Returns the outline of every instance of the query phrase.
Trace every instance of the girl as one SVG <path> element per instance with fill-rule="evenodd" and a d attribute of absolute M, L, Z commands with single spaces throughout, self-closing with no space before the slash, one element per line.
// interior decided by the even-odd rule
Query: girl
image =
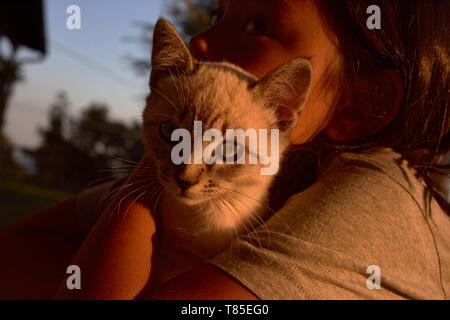
<path fill-rule="evenodd" d="M 298 56 L 310 57 L 313 67 L 312 89 L 291 139 L 293 147 L 273 190 L 272 207 L 278 210 L 266 223 L 264 230 L 255 230 L 252 235 L 241 236 L 238 249 L 229 250 L 184 274 L 157 287 L 152 284 L 152 254 L 156 248 L 157 222 L 152 215 L 153 207 L 144 201 L 125 200 L 119 215 L 111 216 L 111 207 L 99 209 L 96 202 L 110 187 L 104 186 L 39 212 L 3 230 L 0 235 L 1 298 L 73 298 L 131 299 L 136 298 L 175 299 L 403 299 L 446 299 L 450 292 L 450 221 L 446 202 L 430 178 L 441 171 L 440 161 L 450 147 L 448 105 L 448 30 L 446 22 L 450 4 L 445 0 L 428 1 L 294 0 L 220 0 L 212 27 L 190 39 L 190 49 L 198 60 L 228 60 L 260 77 L 284 62 Z M 79 265 L 82 271 L 82 290 L 68 290 L 64 276 L 68 265 Z M 381 29 L 369 30 L 366 24 L 368 6 L 376 4 L 381 10 Z M 148 164 L 145 156 L 125 183 L 133 183 Z M 86 218 L 79 229 L 80 214 Z M 253 240 L 256 236 L 260 240 L 257 246 Z"/>

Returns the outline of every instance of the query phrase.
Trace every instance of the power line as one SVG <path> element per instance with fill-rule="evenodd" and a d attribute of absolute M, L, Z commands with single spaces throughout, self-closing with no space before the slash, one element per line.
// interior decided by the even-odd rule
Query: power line
<path fill-rule="evenodd" d="M 114 72 L 86 56 L 67 46 L 62 43 L 55 40 L 52 43 L 55 49 L 61 53 L 83 65 L 93 70 L 112 81 L 129 89 L 136 90 L 136 85 L 130 83 L 130 80 L 126 78 L 121 75 Z"/>

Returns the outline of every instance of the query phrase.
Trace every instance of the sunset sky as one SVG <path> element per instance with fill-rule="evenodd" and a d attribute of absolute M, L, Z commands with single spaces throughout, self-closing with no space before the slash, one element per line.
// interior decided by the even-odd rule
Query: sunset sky
<path fill-rule="evenodd" d="M 70 113 L 75 115 L 91 102 L 103 102 L 110 106 L 111 117 L 124 120 L 140 119 L 143 106 L 142 98 L 147 91 L 147 78 L 136 76 L 124 58 L 127 53 L 132 53 L 136 56 L 144 56 L 148 54 L 137 44 L 124 41 L 124 36 L 139 36 L 139 29 L 134 25 L 135 21 L 155 22 L 159 16 L 163 15 L 165 7 L 162 0 L 135 0 L 131 1 L 121 0 L 87 0 L 81 1 L 69 0 L 44 0 L 47 44 L 48 55 L 40 63 L 26 64 L 23 69 L 24 80 L 16 85 L 13 96 L 10 102 L 7 116 L 6 133 L 14 144 L 22 146 L 36 146 L 39 141 L 37 128 L 46 124 L 48 106 L 54 101 L 56 93 L 60 90 L 65 90 L 68 94 L 71 104 Z M 81 30 L 70 30 L 66 27 L 67 7 L 74 4 L 81 8 Z M 22 56 L 34 56 L 35 52 L 25 51 Z M 150 51 L 147 56 L 150 60 Z"/>

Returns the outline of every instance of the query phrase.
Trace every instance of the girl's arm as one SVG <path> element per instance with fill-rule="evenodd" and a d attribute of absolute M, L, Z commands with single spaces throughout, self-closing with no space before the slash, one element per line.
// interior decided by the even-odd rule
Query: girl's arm
<path fill-rule="evenodd" d="M 258 298 L 250 291 L 232 278 L 226 273 L 208 264 L 203 264 L 186 273 L 179 276 L 165 283 L 158 287 L 145 292 L 144 296 L 146 299 L 161 300 L 257 300 Z"/>
<path fill-rule="evenodd" d="M 149 208 L 153 208 L 154 201 L 149 197 L 137 201 L 132 197 L 133 190 L 148 189 L 148 177 L 155 174 L 155 167 L 145 155 L 130 176 L 118 190 L 84 241 L 71 262 L 71 264 L 79 267 L 81 272 L 81 289 L 68 289 L 66 281 L 70 274 L 66 275 L 60 285 L 55 299 L 133 299 L 147 285 L 151 285 L 151 261 L 156 239 L 156 224 Z"/>
<path fill-rule="evenodd" d="M 252 294 L 226 274 L 211 266 L 201 266 L 156 288 L 151 288 L 151 259 L 155 246 L 156 227 L 148 206 L 128 200 L 121 207 L 121 214 L 108 219 L 113 207 L 108 207 L 86 239 L 80 232 L 77 211 L 77 196 L 44 209 L 0 231 L 0 299 L 52 299 L 58 291 L 56 298 L 105 298 L 130 299 L 138 296 L 159 299 L 181 299 L 185 298 L 196 299 L 240 299 L 255 298 Z M 66 272 L 68 265 L 77 264 L 81 269 L 81 290 L 68 290 L 66 286 Z"/>
<path fill-rule="evenodd" d="M 156 246 L 156 224 L 150 209 L 155 207 L 154 200 L 136 201 L 129 197 L 126 193 L 119 192 L 100 218 L 79 250 L 71 263 L 80 267 L 81 271 L 81 290 L 68 290 L 65 278 L 62 282 L 56 298 L 61 299 L 132 299 L 136 298 L 175 299 L 244 299 L 255 298 L 250 292 L 226 274 L 211 266 L 203 265 L 156 288 L 152 284 L 152 259 Z M 140 177 L 148 175 L 148 170 L 152 165 L 144 157 L 125 184 L 137 183 Z M 123 200 L 120 206 L 117 205 L 119 200 Z"/>
<path fill-rule="evenodd" d="M 79 266 L 81 270 L 81 289 L 69 290 L 66 285 L 66 279 L 62 282 L 57 295 L 56 299 L 132 299 L 149 283 L 151 267 L 151 259 L 155 243 L 156 229 L 154 220 L 148 208 L 142 204 L 130 200 L 123 200 L 119 214 L 115 210 L 116 204 L 111 204 L 102 215 L 77 253 L 71 264 Z"/>
<path fill-rule="evenodd" d="M 67 200 L 44 209 L 13 224 L 0 231 L 0 299 L 49 299 L 53 298 L 68 266 L 83 240 L 78 228 L 78 219 L 76 209 L 77 198 L 73 197 Z"/>
<path fill-rule="evenodd" d="M 72 263 L 78 265 L 81 269 L 81 290 L 68 290 L 64 279 L 56 298 L 60 299 L 133 299 L 137 297 L 151 299 L 257 299 L 252 293 L 225 273 L 209 265 L 202 265 L 156 288 L 152 286 L 151 271 L 151 261 L 156 242 L 156 231 L 155 222 L 147 206 L 129 200 L 127 204 L 123 205 L 120 214 L 109 219 L 110 208 L 102 216 L 80 249 Z"/>

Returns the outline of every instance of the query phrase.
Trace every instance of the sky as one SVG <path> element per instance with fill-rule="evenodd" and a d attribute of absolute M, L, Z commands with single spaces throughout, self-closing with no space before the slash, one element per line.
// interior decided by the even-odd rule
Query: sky
<path fill-rule="evenodd" d="M 54 100 L 58 91 L 64 90 L 68 93 L 70 104 L 69 112 L 74 115 L 94 101 L 107 104 L 110 108 L 111 117 L 125 121 L 139 120 L 144 106 L 142 97 L 148 92 L 147 85 L 148 79 L 135 74 L 124 57 L 129 53 L 144 58 L 147 54 L 139 44 L 123 41 L 126 36 L 139 36 L 139 29 L 135 25 L 136 21 L 156 22 L 157 18 L 165 13 L 163 0 L 53 0 L 44 0 L 44 17 L 46 25 L 47 54 L 42 62 L 25 64 L 23 68 L 24 81 L 17 83 L 8 107 L 5 131 L 14 145 L 33 147 L 39 144 L 38 126 L 46 126 L 48 108 Z M 71 30 L 67 28 L 66 21 L 69 16 L 65 11 L 69 5 L 78 5 L 81 10 L 81 30 Z M 24 51 L 21 56 L 37 56 L 34 51 Z M 88 62 L 83 64 L 77 59 L 73 59 L 74 54 Z M 150 61 L 150 51 L 147 57 Z M 95 69 L 90 65 L 95 64 Z"/>

